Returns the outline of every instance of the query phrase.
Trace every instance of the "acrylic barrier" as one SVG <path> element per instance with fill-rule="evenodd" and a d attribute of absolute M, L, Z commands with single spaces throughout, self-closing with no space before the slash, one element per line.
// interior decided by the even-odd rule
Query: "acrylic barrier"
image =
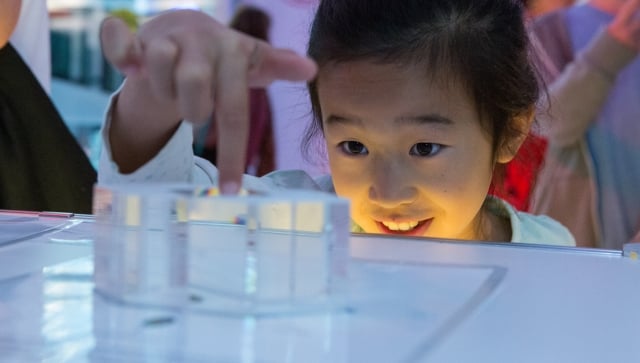
<path fill-rule="evenodd" d="M 161 306 L 172 306 L 228 314 L 265 314 L 299 312 L 332 306 L 340 309 L 340 292 L 347 276 L 348 244 L 350 225 L 348 201 L 326 193 L 307 191 L 288 191 L 284 193 L 258 194 L 247 193 L 237 196 L 220 196 L 214 188 L 179 185 L 125 186 L 96 186 L 95 199 L 96 237 L 94 247 L 95 279 L 96 289 L 107 297 L 124 302 Z"/>
<path fill-rule="evenodd" d="M 142 244 L 122 238 L 150 218 L 147 212 L 119 214 L 113 199 L 122 194 L 108 190 L 97 198 L 105 220 L 100 222 L 90 216 L 41 213 L 0 213 L 0 361 L 19 362 L 301 362 L 455 362 L 496 361 L 541 362 L 553 357 L 560 361 L 633 361 L 638 318 L 627 313 L 640 303 L 640 295 L 634 289 L 640 266 L 637 261 L 617 253 L 537 246 L 448 242 L 351 234 L 344 274 L 330 273 L 326 291 L 298 294 L 292 287 L 277 298 L 244 292 L 245 279 L 236 279 L 242 286 L 230 283 L 233 276 L 225 270 L 236 264 L 201 266 L 199 271 L 193 265 L 207 262 L 200 252 L 186 253 L 186 265 L 174 264 L 183 274 L 146 275 L 157 261 L 139 255 L 140 244 L 151 254 L 154 240 L 163 240 L 155 229 L 173 230 L 172 222 L 186 226 L 186 252 L 193 241 L 205 242 L 216 235 L 201 225 L 229 224 L 230 218 L 213 217 L 207 204 L 184 204 L 184 199 L 207 200 L 191 190 L 179 190 L 167 225 L 144 229 Z M 293 233 L 272 221 L 264 235 L 277 234 L 279 243 L 314 231 L 308 223 Z M 236 228 L 252 228 L 244 212 L 257 213 L 261 208 L 233 210 Z M 102 256 L 93 253 L 95 245 L 109 241 L 119 253 L 113 260 L 105 259 L 106 245 L 102 245 Z M 153 190 L 145 190 L 129 203 L 144 209 Z M 110 228 L 104 223 L 115 214 L 128 223 Z M 214 286 L 207 274 L 227 274 L 228 280 Z M 128 273 L 120 273 L 112 266 L 97 266 L 104 262 L 118 262 Z M 254 269 L 255 283 L 247 286 L 260 286 L 261 269 Z M 336 252 L 315 252 L 331 261 Z M 299 276 L 292 276 L 286 284 L 294 287 Z M 158 254 L 172 260 L 172 252 Z M 292 193 L 283 201 L 297 200 Z M 297 213 L 283 214 L 294 220 Z M 132 255 L 122 255 L 128 246 Z"/>

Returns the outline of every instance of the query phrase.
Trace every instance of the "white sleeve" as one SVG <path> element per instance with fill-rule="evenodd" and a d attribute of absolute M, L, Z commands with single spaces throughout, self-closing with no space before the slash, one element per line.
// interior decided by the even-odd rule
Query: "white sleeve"
<path fill-rule="evenodd" d="M 101 132 L 102 141 L 104 146 L 100 158 L 98 173 L 98 183 L 125 183 L 148 182 L 187 182 L 199 184 L 212 184 L 217 182 L 217 170 L 212 164 L 205 160 L 194 156 L 192 149 L 192 126 L 187 122 L 182 122 L 172 137 L 156 156 L 135 171 L 129 174 L 120 173 L 118 166 L 112 159 L 109 138 L 109 132 L 112 107 L 118 95 L 117 93 L 112 96 Z"/>

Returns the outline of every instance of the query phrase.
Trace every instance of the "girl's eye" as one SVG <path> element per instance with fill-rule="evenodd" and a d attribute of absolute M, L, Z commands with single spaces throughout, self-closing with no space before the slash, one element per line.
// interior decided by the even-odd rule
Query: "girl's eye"
<path fill-rule="evenodd" d="M 368 151 L 366 147 L 362 143 L 355 141 L 344 141 L 339 144 L 339 148 L 346 154 L 351 155 L 364 155 L 368 154 Z"/>
<path fill-rule="evenodd" d="M 423 157 L 433 156 L 440 152 L 443 146 L 443 145 L 432 143 L 417 143 L 412 146 L 410 153 L 412 155 Z"/>

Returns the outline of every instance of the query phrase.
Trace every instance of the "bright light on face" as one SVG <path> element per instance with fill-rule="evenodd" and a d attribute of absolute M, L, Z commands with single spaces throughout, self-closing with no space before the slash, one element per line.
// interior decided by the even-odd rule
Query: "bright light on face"
<path fill-rule="evenodd" d="M 473 102 L 463 90 L 455 84 L 445 87 L 437 83 L 430 83 L 418 68 L 374 64 L 366 62 L 350 62 L 324 68 L 320 71 L 317 84 L 331 171 L 336 193 L 351 200 L 352 219 L 368 233 L 379 233 L 461 239 L 482 239 L 483 221 L 481 210 L 492 178 L 492 146 L 490 138 L 483 130 Z"/>

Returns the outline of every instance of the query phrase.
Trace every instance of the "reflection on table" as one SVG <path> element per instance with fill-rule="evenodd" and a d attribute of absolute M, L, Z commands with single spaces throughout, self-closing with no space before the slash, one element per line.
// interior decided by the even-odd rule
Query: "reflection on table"
<path fill-rule="evenodd" d="M 155 361 L 175 362 L 226 361 L 257 362 L 391 362 L 434 361 L 474 362 L 480 358 L 485 361 L 634 361 L 640 350 L 634 343 L 640 318 L 630 313 L 640 302 L 640 292 L 633 288 L 640 273 L 640 264 L 613 251 L 592 251 L 575 249 L 445 242 L 365 236 L 352 236 L 348 289 L 327 309 L 269 316 L 233 315 L 205 313 L 190 309 L 166 308 L 115 302 L 94 291 L 91 246 L 94 232 L 92 217 L 34 217 L 17 219 L 15 214 L 4 213 L 0 219 L 4 232 L 28 222 L 39 232 L 19 242 L 5 240 L 0 251 L 0 355 L 11 361 L 63 361 L 86 362 Z"/>

